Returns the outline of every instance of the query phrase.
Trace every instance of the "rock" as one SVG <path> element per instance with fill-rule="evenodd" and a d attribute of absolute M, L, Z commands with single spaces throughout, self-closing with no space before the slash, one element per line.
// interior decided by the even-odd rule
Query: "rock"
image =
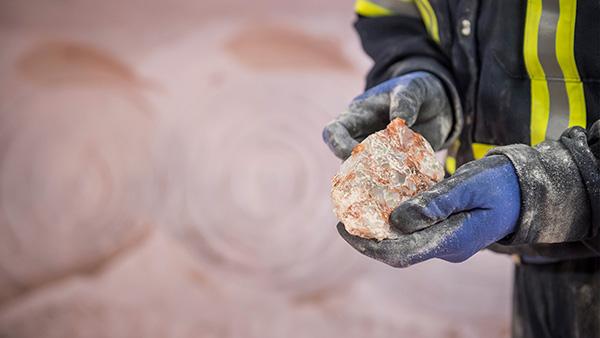
<path fill-rule="evenodd" d="M 354 148 L 352 154 L 342 165 L 339 172 L 332 180 L 333 186 L 331 194 L 335 214 L 349 233 L 361 237 L 382 240 L 398 237 L 390 228 L 388 218 L 393 209 L 401 203 L 443 179 L 444 175 L 443 167 L 438 161 L 429 143 L 419 134 L 408 128 L 403 119 L 395 119 L 383 130 L 372 134 Z"/>

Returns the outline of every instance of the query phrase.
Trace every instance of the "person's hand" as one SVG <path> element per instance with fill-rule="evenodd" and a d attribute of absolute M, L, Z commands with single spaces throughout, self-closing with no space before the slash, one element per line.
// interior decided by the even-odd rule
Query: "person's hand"
<path fill-rule="evenodd" d="M 514 232 L 520 212 L 520 188 L 514 168 L 506 156 L 494 155 L 461 166 L 453 176 L 437 184 L 427 191 L 403 203 L 391 213 L 390 218 L 391 229 L 398 234 L 398 238 L 379 241 L 353 236 L 346 231 L 342 223 L 338 223 L 338 231 L 347 242 L 361 253 L 395 267 L 406 267 L 433 258 L 438 258 L 452 262 L 462 262 L 482 249 Z"/>
<path fill-rule="evenodd" d="M 439 150 L 448 137 L 452 127 L 453 120 L 452 109 L 441 81 L 431 73 L 420 71 L 394 78 L 370 89 L 353 100 L 348 109 L 325 127 L 323 131 L 323 139 L 335 155 L 343 160 L 349 157 L 354 147 L 370 134 L 385 128 L 389 122 L 398 117 L 404 119 L 409 127 L 418 132 L 426 138 L 435 150 Z"/>

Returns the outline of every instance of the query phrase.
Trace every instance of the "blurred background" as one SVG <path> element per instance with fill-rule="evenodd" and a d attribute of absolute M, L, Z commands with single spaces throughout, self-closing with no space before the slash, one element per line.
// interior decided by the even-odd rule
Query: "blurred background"
<path fill-rule="evenodd" d="M 511 267 L 508 258 L 483 252 L 461 265 L 432 261 L 400 271 L 360 256 L 338 237 L 329 199 L 330 181 L 340 164 L 321 141 L 321 128 L 362 91 L 363 77 L 369 66 L 351 26 L 354 17 L 352 0 L 306 1 L 81 0 L 27 1 L 0 0 L 0 337 L 174 337 L 508 337 Z"/>

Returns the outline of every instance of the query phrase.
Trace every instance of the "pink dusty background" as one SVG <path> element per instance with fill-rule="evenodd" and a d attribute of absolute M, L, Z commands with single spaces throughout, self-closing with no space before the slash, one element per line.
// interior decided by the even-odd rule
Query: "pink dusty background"
<path fill-rule="evenodd" d="M 331 178 L 340 165 L 321 142 L 320 131 L 361 90 L 368 63 L 351 28 L 352 1 L 194 1 L 190 0 L 78 1 L 0 1 L 0 337 L 387 337 L 507 337 L 509 328 L 511 265 L 509 258 L 485 252 L 460 265 L 434 261 L 399 271 L 358 255 L 338 237 L 328 195 Z"/>

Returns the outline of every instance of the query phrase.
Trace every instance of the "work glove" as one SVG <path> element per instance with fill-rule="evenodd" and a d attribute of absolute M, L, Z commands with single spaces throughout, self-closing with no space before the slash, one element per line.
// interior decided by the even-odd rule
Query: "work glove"
<path fill-rule="evenodd" d="M 394 78 L 370 89 L 353 100 L 348 109 L 325 127 L 323 131 L 323 139 L 335 155 L 343 160 L 349 157 L 354 147 L 370 134 L 383 129 L 395 118 L 401 118 L 405 120 L 407 125 L 425 137 L 435 150 L 439 150 L 447 139 L 452 129 L 453 115 L 449 100 L 441 81 L 431 73 L 419 71 Z"/>
<path fill-rule="evenodd" d="M 353 247 L 365 255 L 395 267 L 406 267 L 433 258 L 438 258 L 451 262 L 462 262 L 482 249 L 514 232 L 520 212 L 520 186 L 513 166 L 506 156 L 494 155 L 464 165 L 451 177 L 435 185 L 429 190 L 403 203 L 392 212 L 389 220 L 393 231 L 397 233 L 398 238 L 379 241 L 353 236 L 346 231 L 342 223 L 337 226 L 339 233 Z"/>

